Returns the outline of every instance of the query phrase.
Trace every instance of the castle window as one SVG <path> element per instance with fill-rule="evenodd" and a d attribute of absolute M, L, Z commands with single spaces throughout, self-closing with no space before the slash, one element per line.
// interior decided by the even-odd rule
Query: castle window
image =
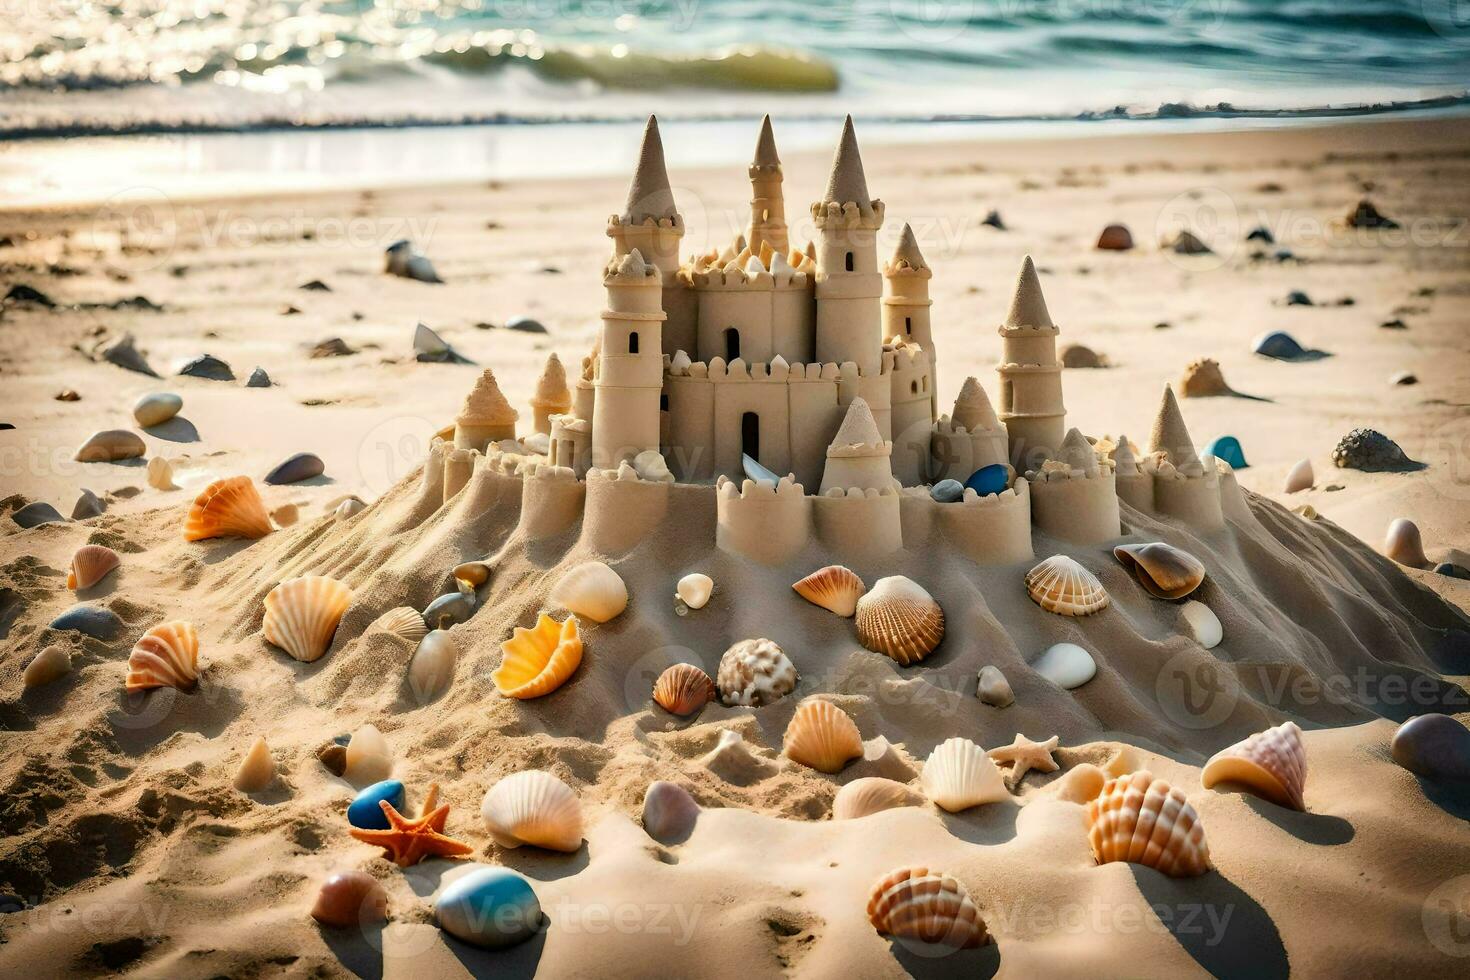
<path fill-rule="evenodd" d="M 628 354 L 639 354 L 639 335 L 637 331 L 629 333 L 628 344 Z"/>
<path fill-rule="evenodd" d="M 846 253 L 845 264 L 846 271 L 850 272 L 854 271 L 854 253 L 850 251 Z"/>
<path fill-rule="evenodd" d="M 919 392 L 919 384 L 918 380 L 911 381 L 911 394 L 917 395 Z"/>
<path fill-rule="evenodd" d="M 927 393 L 929 390 L 929 380 L 928 376 L 924 376 L 922 380 L 922 386 L 923 390 Z"/>
<path fill-rule="evenodd" d="M 742 452 L 755 460 L 759 461 L 759 419 L 757 414 L 753 412 L 745 412 L 742 417 Z"/>
<path fill-rule="evenodd" d="M 725 330 L 724 334 L 726 354 L 726 361 L 730 362 L 741 356 L 740 349 L 740 338 L 738 329 L 731 327 Z"/>
<path fill-rule="evenodd" d="M 905 331 L 905 335 L 910 336 L 912 335 L 912 317 L 905 317 L 905 323 L 904 327 Z"/>
<path fill-rule="evenodd" d="M 669 410 L 669 399 L 667 394 L 660 394 L 660 410 L 666 412 Z"/>

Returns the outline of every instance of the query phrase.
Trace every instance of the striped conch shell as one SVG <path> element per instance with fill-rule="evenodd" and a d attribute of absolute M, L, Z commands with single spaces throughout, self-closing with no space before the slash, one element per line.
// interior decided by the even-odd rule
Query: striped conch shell
<path fill-rule="evenodd" d="M 1121 545 L 1114 548 L 1114 556 L 1134 573 L 1139 582 L 1149 593 L 1158 598 L 1173 600 L 1184 598 L 1196 590 L 1205 578 L 1205 566 L 1192 554 L 1163 542 Z"/>
<path fill-rule="evenodd" d="M 863 777 L 843 786 L 834 797 L 832 815 L 834 820 L 856 819 L 881 811 L 895 808 L 918 805 L 920 798 L 908 787 L 894 780 L 880 777 Z"/>
<path fill-rule="evenodd" d="M 542 612 L 534 629 L 515 628 L 511 639 L 500 644 L 503 655 L 501 665 L 490 675 L 497 689 L 504 696 L 520 699 L 529 699 L 549 694 L 561 686 L 580 665 L 583 649 L 576 616 L 570 615 L 560 624 L 548 614 Z"/>
<path fill-rule="evenodd" d="M 856 610 L 856 623 L 859 640 L 865 648 L 888 656 L 902 666 L 922 661 L 943 640 L 945 620 L 942 608 L 920 585 L 903 576 L 881 578 L 873 588 L 858 600 Z"/>
<path fill-rule="evenodd" d="M 327 652 L 339 622 L 352 600 L 351 590 L 342 582 L 326 576 L 304 576 L 283 581 L 270 591 L 264 600 L 265 610 L 263 629 L 265 640 L 284 650 L 298 661 L 313 662 Z"/>
<path fill-rule="evenodd" d="M 1109 597 L 1097 577 L 1073 559 L 1064 555 L 1055 555 L 1044 560 L 1026 574 L 1025 583 L 1031 598 L 1047 611 L 1067 616 L 1083 616 L 1099 611 L 1109 604 Z"/>
<path fill-rule="evenodd" d="M 193 624 L 181 621 L 163 623 L 151 629 L 139 640 L 130 653 L 125 688 L 129 692 L 167 686 L 189 691 L 196 685 L 198 674 L 198 636 Z"/>
<path fill-rule="evenodd" d="M 1207 763 L 1201 775 L 1202 786 L 1207 789 L 1226 781 L 1239 783 L 1256 795 L 1282 806 L 1301 811 L 1305 810 L 1303 795 L 1307 771 L 1305 750 L 1300 729 L 1295 723 L 1288 721 L 1280 725 L 1252 735 L 1214 755 Z"/>
<path fill-rule="evenodd" d="M 217 480 L 208 485 L 196 498 L 186 516 L 184 535 L 185 541 L 197 541 L 212 538 L 229 536 L 258 539 L 272 532 L 273 528 L 263 502 L 251 479 L 245 475 Z"/>
<path fill-rule="evenodd" d="M 829 701 L 809 697 L 798 706 L 786 730 L 783 740 L 783 752 L 793 761 L 828 774 L 837 773 L 850 761 L 863 755 L 863 745 L 859 729 L 847 713 Z"/>
<path fill-rule="evenodd" d="M 556 851 L 575 852 L 581 847 L 583 836 L 583 818 L 580 803 L 574 791 L 554 775 L 540 770 L 526 770 L 502 779 L 486 792 L 480 812 L 487 828 L 497 845 L 513 848 L 528 844 Z"/>
<path fill-rule="evenodd" d="M 67 588 L 74 590 L 84 590 L 98 583 L 120 564 L 119 556 L 111 549 L 101 545 L 89 545 L 80 548 L 74 553 L 68 575 Z"/>
<path fill-rule="evenodd" d="M 926 761 L 921 774 L 921 783 L 928 798 L 946 811 L 957 812 L 978 805 L 1006 800 L 1010 797 L 999 769 L 979 745 L 962 737 L 952 737 L 934 749 Z"/>
<path fill-rule="evenodd" d="M 803 598 L 842 617 L 853 617 L 859 600 L 867 590 L 864 583 L 854 572 L 842 565 L 830 565 L 816 571 L 795 583 L 792 587 Z"/>
<path fill-rule="evenodd" d="M 691 664 L 681 663 L 672 665 L 661 674 L 655 683 L 653 691 L 653 700 L 666 711 L 679 716 L 686 716 L 696 713 L 716 696 L 715 682 L 702 670 Z"/>
<path fill-rule="evenodd" d="M 628 605 L 628 590 L 621 576 L 604 562 L 587 562 L 573 568 L 563 576 L 550 593 L 549 599 L 552 605 L 564 608 L 577 616 L 599 623 L 605 623 L 622 613 Z"/>
<path fill-rule="evenodd" d="M 1182 792 L 1145 770 L 1108 780 L 1098 796 L 1086 803 L 1086 817 L 1090 846 L 1098 864 L 1120 861 L 1144 864 L 1172 877 L 1187 877 L 1201 875 L 1211 868 L 1202 822 Z"/>
<path fill-rule="evenodd" d="M 391 609 L 383 614 L 369 626 L 368 631 L 379 631 L 391 633 L 416 644 L 428 634 L 428 627 L 419 611 L 411 607 L 404 606 Z"/>
<path fill-rule="evenodd" d="M 990 942 L 988 930 L 977 908 L 962 885 L 953 877 L 921 867 L 897 869 L 881 878 L 871 890 L 867 910 L 869 921 L 880 934 L 954 948 L 978 948 Z"/>

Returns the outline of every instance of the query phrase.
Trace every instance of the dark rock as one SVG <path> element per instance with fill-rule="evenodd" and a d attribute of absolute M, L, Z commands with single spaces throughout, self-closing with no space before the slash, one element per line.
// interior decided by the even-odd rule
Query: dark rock
<path fill-rule="evenodd" d="M 1095 246 L 1098 250 L 1131 250 L 1135 245 L 1130 231 L 1126 226 L 1119 224 L 1110 224 L 1104 228 L 1100 234 Z"/>
<path fill-rule="evenodd" d="M 55 400 L 65 402 L 76 402 L 81 400 L 81 396 L 74 389 L 68 388 L 64 388 L 54 396 Z"/>
<path fill-rule="evenodd" d="M 332 292 L 331 288 L 319 279 L 314 279 L 302 284 L 299 288 L 306 291 L 313 291 Z"/>
<path fill-rule="evenodd" d="M 37 305 L 49 308 L 54 308 L 56 304 L 51 298 L 44 293 L 26 284 L 16 284 L 10 288 L 5 297 L 6 301 L 15 303 Z"/>
<path fill-rule="evenodd" d="M 1369 199 L 1365 198 L 1358 202 L 1354 209 L 1347 215 L 1346 222 L 1350 227 L 1375 229 L 1379 228 L 1390 229 L 1399 227 L 1399 223 L 1381 214 Z"/>
<path fill-rule="evenodd" d="M 1380 328 L 1387 329 L 1407 329 L 1407 325 L 1402 319 L 1394 318 L 1380 323 Z"/>
<path fill-rule="evenodd" d="M 1397 730 L 1391 741 L 1391 753 L 1395 762 L 1416 775 L 1435 781 L 1470 781 L 1470 731 L 1452 716 L 1441 714 L 1427 714 L 1410 719 Z"/>
<path fill-rule="evenodd" d="M 246 387 L 256 388 L 271 387 L 273 383 L 266 371 L 260 367 L 256 367 L 247 380 Z"/>
<path fill-rule="evenodd" d="M 1310 306 L 1314 305 L 1312 300 L 1304 291 L 1298 290 L 1294 290 L 1288 293 L 1285 302 L 1287 306 Z"/>
<path fill-rule="evenodd" d="M 10 893 L 0 893 L 0 914 L 7 914 L 22 911 L 26 908 L 25 903 L 21 897 Z M 6 243 L 10 239 L 4 239 Z"/>
<path fill-rule="evenodd" d="M 22 528 L 32 528 L 46 523 L 61 522 L 65 520 L 59 512 L 50 504 L 46 502 L 38 501 L 26 505 L 12 512 L 11 519 Z"/>
<path fill-rule="evenodd" d="M 1306 353 L 1305 348 L 1290 335 L 1281 331 L 1273 331 L 1262 335 L 1253 342 L 1252 348 L 1255 353 L 1277 359 L 1293 359 L 1302 357 Z"/>
<path fill-rule="evenodd" d="M 208 354 L 204 354 L 189 361 L 176 373 L 181 376 L 188 376 L 219 381 L 233 381 L 235 377 L 231 369 L 227 363 Z"/>
<path fill-rule="evenodd" d="M 998 210 L 991 209 L 982 221 L 982 225 L 988 226 L 1000 230 L 1007 230 L 1007 227 L 1002 218 Z"/>
<path fill-rule="evenodd" d="M 1275 244 L 1274 234 L 1265 226 L 1258 226 L 1249 232 L 1246 236 L 1246 241 L 1260 241 L 1269 244 Z"/>
<path fill-rule="evenodd" d="M 269 472 L 265 478 L 266 484 L 277 485 L 296 483 L 320 475 L 324 472 L 324 463 L 319 457 L 311 453 L 302 452 L 292 455 Z"/>
<path fill-rule="evenodd" d="M 505 324 L 506 328 L 513 331 L 543 334 L 548 333 L 547 328 L 537 320 L 527 317 L 519 316 L 511 319 Z"/>
<path fill-rule="evenodd" d="M 102 500 L 92 491 L 84 488 L 74 506 L 71 516 L 72 520 L 82 520 L 101 515 L 106 509 Z"/>
<path fill-rule="evenodd" d="M 1434 566 L 1434 571 L 1439 574 L 1458 579 L 1466 580 L 1470 580 L 1470 569 L 1448 562 L 1443 562 Z"/>
<path fill-rule="evenodd" d="M 293 305 L 289 304 L 286 304 L 279 308 L 279 314 L 283 316 L 290 316 L 299 315 L 302 311 Z"/>
<path fill-rule="evenodd" d="M 159 377 L 135 346 L 132 333 L 125 335 L 100 351 L 101 358 L 115 365 L 134 372 L 154 377 Z"/>
<path fill-rule="evenodd" d="M 123 625 L 118 616 L 110 610 L 104 607 L 84 605 L 75 605 L 50 622 L 50 628 L 58 630 L 73 630 L 103 641 L 110 641 L 116 638 Z"/>
<path fill-rule="evenodd" d="M 1332 458 L 1336 466 L 1372 472 L 1401 470 L 1415 468 L 1415 462 L 1409 459 L 1395 442 L 1380 432 L 1367 428 L 1359 428 L 1351 431 L 1341 439 L 1332 452 Z"/>
<path fill-rule="evenodd" d="M 316 344 L 310 352 L 310 357 L 314 359 L 321 358 L 343 356 L 349 356 L 357 353 L 357 350 L 338 337 L 330 337 Z"/>

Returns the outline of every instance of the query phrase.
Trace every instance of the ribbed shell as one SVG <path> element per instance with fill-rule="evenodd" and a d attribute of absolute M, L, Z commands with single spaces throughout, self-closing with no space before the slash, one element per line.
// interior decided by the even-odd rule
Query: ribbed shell
<path fill-rule="evenodd" d="M 839 772 L 848 762 L 863 755 L 863 745 L 859 729 L 848 714 L 831 702 L 819 699 L 808 699 L 798 706 L 786 730 L 783 740 L 783 752 L 791 760 L 822 772 L 831 774 Z"/>
<path fill-rule="evenodd" d="M 1009 794 L 999 769 L 980 746 L 969 740 L 959 737 L 952 737 L 934 749 L 924 764 L 920 781 L 928 798 L 937 805 L 949 812 L 958 812 L 974 806 L 1009 799 Z"/>
<path fill-rule="evenodd" d="M 1301 731 L 1295 723 L 1288 721 L 1280 725 L 1255 734 L 1219 752 L 1208 761 L 1201 775 L 1202 786 L 1207 789 L 1225 781 L 1240 783 L 1257 795 L 1274 803 L 1300 811 L 1305 811 L 1303 795 L 1307 771 L 1305 750 L 1301 737 Z"/>
<path fill-rule="evenodd" d="M 184 535 L 186 542 L 229 536 L 257 539 L 269 534 L 273 529 L 263 502 L 251 479 L 244 475 L 216 481 L 208 485 L 196 498 L 186 516 Z"/>
<path fill-rule="evenodd" d="M 1142 586 L 1155 597 L 1172 600 L 1184 598 L 1197 589 L 1206 576 L 1204 565 L 1192 554 L 1163 542 L 1121 545 L 1114 548 L 1114 556 L 1127 567 L 1131 569 Z"/>
<path fill-rule="evenodd" d="M 1084 616 L 1106 608 L 1110 600 L 1099 579 L 1076 561 L 1064 555 L 1055 555 L 1044 560 L 1026 574 L 1025 583 L 1031 598 L 1047 611 L 1068 616 Z"/>
<path fill-rule="evenodd" d="M 1202 823 L 1182 792 L 1144 770 L 1108 780 L 1097 797 L 1085 804 L 1089 843 L 1098 864 L 1121 861 L 1144 864 L 1172 877 L 1188 877 L 1203 874 L 1211 867 Z"/>
<path fill-rule="evenodd" d="M 810 574 L 794 584 L 793 589 L 805 599 L 842 617 L 853 617 L 859 600 L 867 590 L 860 577 L 843 565 L 829 565 Z"/>
<path fill-rule="evenodd" d="M 855 819 L 893 808 L 918 805 L 919 800 L 916 794 L 908 787 L 894 780 L 880 777 L 863 777 L 843 786 L 834 797 L 832 815 L 834 820 Z"/>
<path fill-rule="evenodd" d="M 699 711 L 706 704 L 713 700 L 716 694 L 715 682 L 701 669 L 691 664 L 681 663 L 670 666 L 658 677 L 653 690 L 653 700 L 666 711 L 679 716 L 687 716 Z"/>
<path fill-rule="evenodd" d="M 181 621 L 163 623 L 148 631 L 133 648 L 128 659 L 129 670 L 125 683 L 126 691 L 131 692 L 167 686 L 186 691 L 194 687 L 198 676 L 198 636 L 193 624 Z"/>
<path fill-rule="evenodd" d="M 120 564 L 120 558 L 113 550 L 101 545 L 85 545 L 74 553 L 68 576 L 67 587 L 73 590 L 84 590 L 98 583 Z"/>
<path fill-rule="evenodd" d="M 901 575 L 881 579 L 856 604 L 856 623 L 859 640 L 865 648 L 888 656 L 901 665 L 908 665 L 922 660 L 940 643 L 944 636 L 945 620 L 943 610 L 927 591 L 911 580 Z"/>
<path fill-rule="evenodd" d="M 577 616 L 599 623 L 605 623 L 622 613 L 628 605 L 628 593 L 626 585 L 619 574 L 604 562 L 587 562 L 573 568 L 563 576 L 552 590 L 549 597 L 552 604 L 568 610 Z"/>
<path fill-rule="evenodd" d="M 391 609 L 383 614 L 369 626 L 368 631 L 379 631 L 388 632 L 414 643 L 421 641 L 428 632 L 428 627 L 419 611 L 411 607 L 404 606 Z"/>
<path fill-rule="evenodd" d="M 581 663 L 583 648 L 576 617 L 570 614 L 563 623 L 558 623 L 548 614 L 542 612 L 534 629 L 515 628 L 511 639 L 500 644 L 503 655 L 501 664 L 490 677 L 501 695 L 519 699 L 530 699 L 552 693 L 569 678 Z"/>
<path fill-rule="evenodd" d="M 330 646 L 337 626 L 352 600 L 351 590 L 342 582 L 326 576 L 304 576 L 282 581 L 266 595 L 263 629 L 265 639 L 285 651 L 298 661 L 311 662 L 321 657 Z"/>
<path fill-rule="evenodd" d="M 867 910 L 869 921 L 880 934 L 955 948 L 978 948 L 990 942 L 988 930 L 977 908 L 962 885 L 953 877 L 921 867 L 897 869 L 881 878 L 871 890 Z"/>
<path fill-rule="evenodd" d="M 574 791 L 554 775 L 540 770 L 528 770 L 503 778 L 487 792 L 482 803 L 481 813 L 489 833 L 501 847 L 515 848 L 527 843 L 551 850 L 574 852 L 582 846 L 583 818 L 580 803 Z"/>
<path fill-rule="evenodd" d="M 794 689 L 799 678 L 796 668 L 778 645 L 769 639 L 761 638 L 741 641 L 731 646 L 722 656 L 717 673 L 717 684 L 724 705 L 762 706 L 770 704 Z"/>

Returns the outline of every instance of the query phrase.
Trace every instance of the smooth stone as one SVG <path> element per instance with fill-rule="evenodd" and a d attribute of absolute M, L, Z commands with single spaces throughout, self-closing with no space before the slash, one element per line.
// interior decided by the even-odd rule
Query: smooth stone
<path fill-rule="evenodd" d="M 656 841 L 669 845 L 682 843 L 691 835 L 702 809 L 688 791 L 674 783 L 660 780 L 652 782 L 645 793 L 642 820 L 645 831 Z"/>
<path fill-rule="evenodd" d="M 437 272 L 432 263 L 427 257 L 417 251 L 409 240 L 404 239 L 394 242 L 385 250 L 386 262 L 385 268 L 389 274 L 428 283 L 440 283 L 444 281 Z"/>
<path fill-rule="evenodd" d="M 943 503 L 958 502 L 963 498 L 964 485 L 954 479 L 945 479 L 934 485 L 930 491 L 931 498 L 937 502 Z"/>
<path fill-rule="evenodd" d="M 405 786 L 400 780 L 388 779 L 373 784 L 360 791 L 349 805 L 347 812 L 347 818 L 350 825 L 362 829 L 386 830 L 391 827 L 379 804 L 385 800 L 401 813 L 405 807 Z"/>
<path fill-rule="evenodd" d="M 1284 492 L 1293 493 L 1312 488 L 1315 481 L 1313 470 L 1310 459 L 1303 459 L 1294 464 L 1287 476 L 1284 483 Z"/>
<path fill-rule="evenodd" d="M 442 630 L 432 630 L 419 642 L 408 668 L 408 678 L 410 686 L 419 704 L 423 704 L 435 699 L 448 690 L 453 681 L 457 659 L 457 646 L 452 634 Z"/>
<path fill-rule="evenodd" d="M 1100 234 L 1095 247 L 1100 250 L 1131 250 L 1134 246 L 1134 241 L 1130 231 L 1124 224 L 1110 224 L 1105 227 Z"/>
<path fill-rule="evenodd" d="M 1470 569 L 1448 562 L 1443 562 L 1434 566 L 1434 571 L 1439 574 L 1458 579 L 1465 580 L 1470 580 Z"/>
<path fill-rule="evenodd" d="M 1074 689 L 1090 681 L 1096 674 L 1096 662 L 1087 650 L 1075 644 L 1063 642 L 1049 647 L 1031 666 L 1036 672 L 1064 689 Z"/>
<path fill-rule="evenodd" d="M 334 511 L 334 518 L 339 521 L 346 521 L 366 509 L 366 503 L 356 496 L 350 496 L 337 505 Z"/>
<path fill-rule="evenodd" d="M 297 523 L 300 517 L 298 504 L 288 503 L 275 508 L 268 513 L 270 517 L 277 527 L 283 528 L 291 526 Z"/>
<path fill-rule="evenodd" d="M 1204 454 L 1213 456 L 1226 462 L 1235 470 L 1247 468 L 1248 464 L 1245 459 L 1240 442 L 1235 436 L 1219 436 L 1210 442 L 1204 449 Z"/>
<path fill-rule="evenodd" d="M 40 686 L 53 682 L 63 676 L 71 670 L 70 656 L 65 649 L 57 645 L 52 645 L 45 648 L 33 658 L 24 670 L 22 678 L 24 687 L 28 688 Z"/>
<path fill-rule="evenodd" d="M 747 478 L 757 483 L 765 483 L 775 487 L 779 485 L 780 477 L 753 458 L 746 454 L 742 454 L 742 467 Z"/>
<path fill-rule="evenodd" d="M 65 518 L 48 502 L 38 501 L 26 505 L 12 512 L 10 516 L 13 521 L 22 528 L 30 528 L 53 522 L 64 522 Z"/>
<path fill-rule="evenodd" d="M 1420 530 L 1413 521 L 1403 518 L 1397 518 L 1390 523 L 1385 536 L 1384 554 L 1398 564 L 1419 568 L 1423 568 L 1431 564 L 1424 552 Z"/>
<path fill-rule="evenodd" d="M 976 470 L 965 482 L 965 488 L 974 490 L 978 495 L 1000 494 L 1008 487 L 1008 468 L 1003 464 L 992 464 Z"/>
<path fill-rule="evenodd" d="M 523 876 L 506 868 L 485 866 L 476 868 L 446 885 L 435 902 L 434 915 L 440 928 L 464 942 L 483 948 L 496 949 L 508 947 L 529 939 L 542 928 L 543 918 L 540 906 L 531 883 Z"/>
<path fill-rule="evenodd" d="M 103 501 L 92 491 L 84 488 L 74 505 L 71 516 L 72 520 L 84 520 L 101 515 L 105 512 L 106 507 Z"/>
<path fill-rule="evenodd" d="M 445 630 L 452 626 L 466 622 L 473 613 L 475 602 L 474 596 L 463 592 L 456 592 L 442 595 L 430 603 L 423 612 L 423 618 L 432 629 Z"/>
<path fill-rule="evenodd" d="M 1285 301 L 1288 306 L 1298 305 L 1303 306 L 1312 306 L 1314 304 L 1308 294 L 1300 290 L 1293 290 L 1288 293 Z"/>
<path fill-rule="evenodd" d="M 1252 344 L 1252 349 L 1255 353 L 1278 359 L 1289 359 L 1298 358 L 1305 354 L 1305 349 L 1290 335 L 1281 331 L 1271 331 L 1258 336 Z"/>
<path fill-rule="evenodd" d="M 77 451 L 74 457 L 75 461 L 88 462 L 115 462 L 143 456 L 147 449 L 141 437 L 128 430 L 102 430 L 89 437 Z"/>
<path fill-rule="evenodd" d="M 977 697 L 984 703 L 999 708 L 1003 708 L 1015 702 L 1014 693 L 1008 681 L 998 667 L 988 665 L 980 669 L 978 676 Z"/>
<path fill-rule="evenodd" d="M 1353 468 L 1369 472 L 1392 471 L 1410 468 L 1415 465 L 1394 441 L 1382 433 L 1368 428 L 1357 428 L 1346 434 L 1332 451 L 1333 463 L 1340 468 Z"/>
<path fill-rule="evenodd" d="M 1204 649 L 1212 649 L 1223 640 L 1223 628 L 1218 618 L 1208 606 L 1196 600 L 1188 600 L 1181 606 L 1179 615 L 1180 631 L 1196 640 Z"/>
<path fill-rule="evenodd" d="M 1418 383 L 1418 378 L 1414 373 L 1407 371 L 1400 371 L 1391 376 L 1389 380 L 1391 384 L 1402 386 L 1414 385 Z"/>
<path fill-rule="evenodd" d="M 260 388 L 271 387 L 273 383 L 267 372 L 262 368 L 257 366 L 250 375 L 246 383 L 246 387 L 255 388 Z"/>
<path fill-rule="evenodd" d="M 386 891 L 378 881 L 366 872 L 358 870 L 350 870 L 332 874 L 322 885 L 310 915 L 321 924 L 341 928 L 353 928 L 386 922 L 388 899 Z"/>
<path fill-rule="evenodd" d="M 133 415 L 140 426 L 146 428 L 162 424 L 177 415 L 182 410 L 183 402 L 181 397 L 173 393 L 161 392 L 144 395 L 133 406 Z"/>
<path fill-rule="evenodd" d="M 1400 726 L 1391 740 L 1391 753 L 1395 762 L 1416 775 L 1435 781 L 1470 781 L 1470 729 L 1451 716 L 1442 714 L 1426 714 L 1414 718 Z"/>
<path fill-rule="evenodd" d="M 452 571 L 452 576 L 460 590 L 472 592 L 487 583 L 491 574 L 491 568 L 486 562 L 471 561 L 457 565 Z"/>
<path fill-rule="evenodd" d="M 321 475 L 324 471 L 324 462 L 313 453 L 301 452 L 290 456 L 270 471 L 264 479 L 267 484 L 276 485 L 295 483 Z"/>
<path fill-rule="evenodd" d="M 111 641 L 118 635 L 123 625 L 119 617 L 108 608 L 86 605 L 76 605 L 56 617 L 49 625 L 51 629 L 62 630 L 73 630 L 103 641 Z"/>
<path fill-rule="evenodd" d="M 512 317 L 504 326 L 509 330 L 532 333 L 544 334 L 548 333 L 547 328 L 541 323 L 533 318 L 522 316 Z"/>
<path fill-rule="evenodd" d="M 180 376 L 186 376 L 219 381 L 233 381 L 235 377 L 231 369 L 227 363 L 209 354 L 204 354 L 187 361 L 176 373 Z"/>

